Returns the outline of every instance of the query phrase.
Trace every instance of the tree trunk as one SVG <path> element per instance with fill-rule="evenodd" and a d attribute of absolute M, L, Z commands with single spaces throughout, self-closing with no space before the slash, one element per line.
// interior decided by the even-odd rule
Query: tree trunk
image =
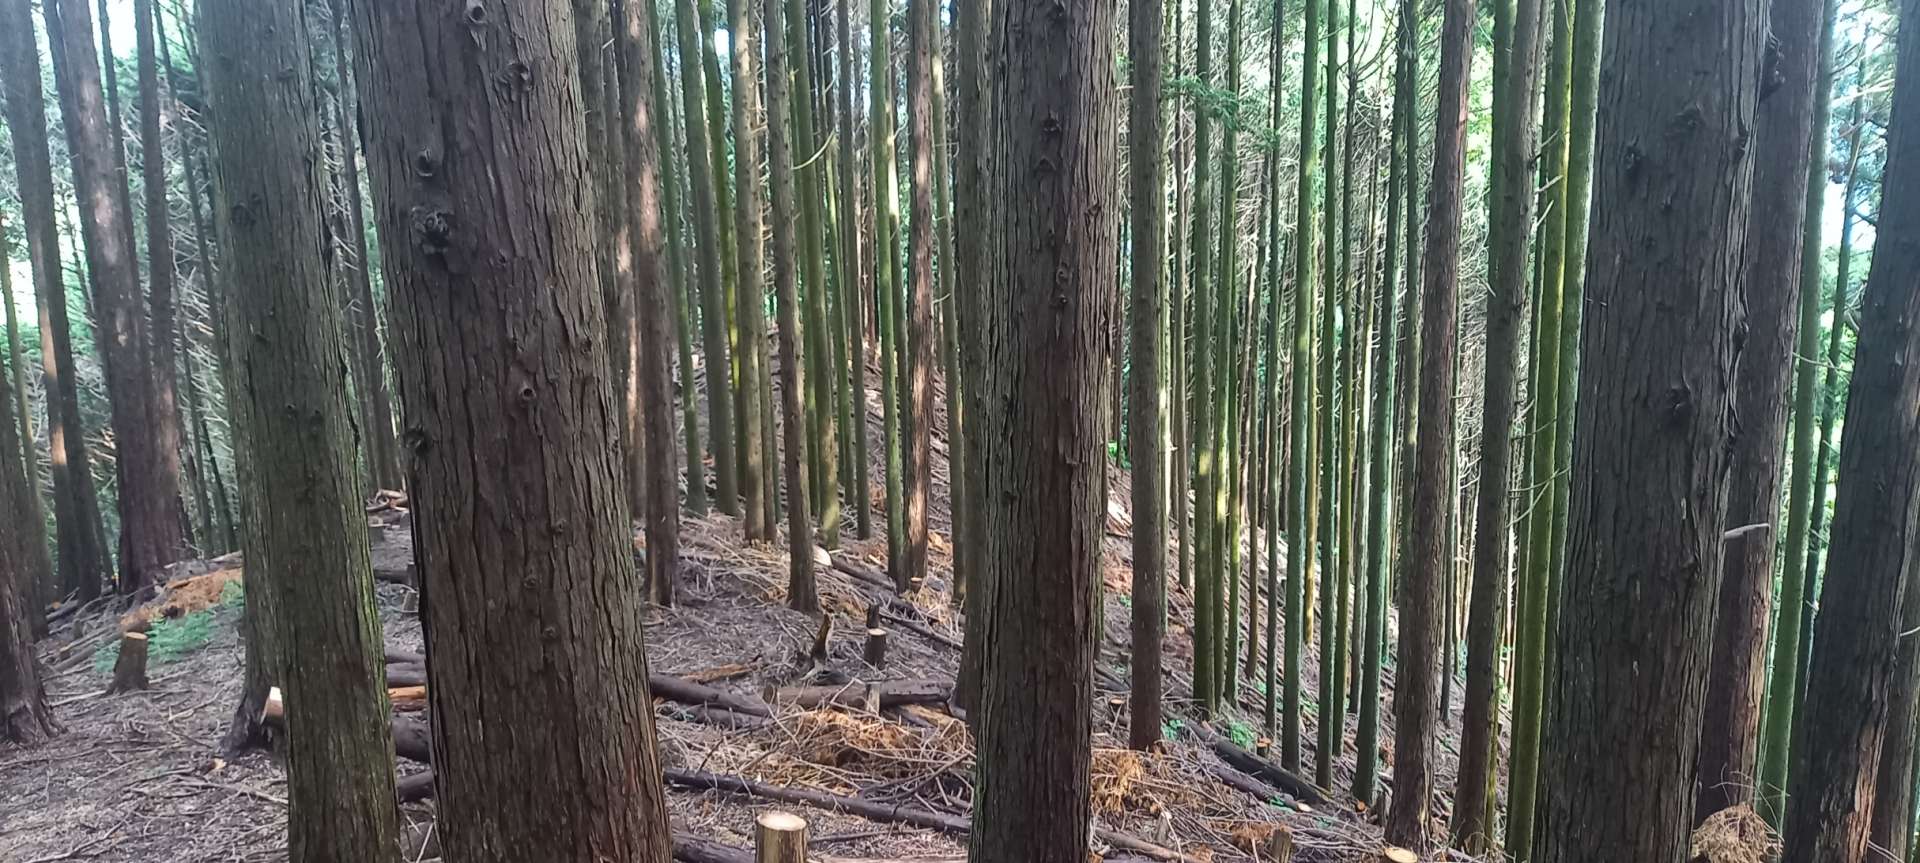
<path fill-rule="evenodd" d="M 109 563 L 88 525 L 88 502 L 94 493 L 84 435 L 81 430 L 59 236 L 40 64 L 29 4 L 23 0 L 0 0 L 0 86 L 5 90 L 6 120 L 12 141 L 23 223 L 37 306 L 55 519 L 60 593 L 77 592 L 81 602 L 96 598 Z"/>
<path fill-rule="evenodd" d="M 1723 4 L 1711 15 L 1672 5 L 1622 6 L 1608 11 L 1600 99 L 1607 122 L 1598 137 L 1586 290 L 1595 300 L 1579 351 L 1596 365 L 1579 382 L 1580 413 L 1574 428 L 1564 602 L 1578 611 L 1559 625 L 1558 673 L 1547 699 L 1553 706 L 1542 751 L 1544 818 L 1538 852 L 1547 863 L 1608 860 L 1682 860 L 1688 852 L 1697 753 L 1721 554 L 1738 308 L 1737 256 L 1747 224 L 1751 158 L 1746 157 L 1756 98 L 1765 15 L 1757 2 Z"/>
<path fill-rule="evenodd" d="M 1299 161 L 1295 206 L 1293 278 L 1294 288 L 1289 446 L 1287 595 L 1285 601 L 1285 672 L 1282 744 L 1282 766 L 1297 770 L 1301 760 L 1302 674 L 1301 662 L 1306 631 L 1306 583 L 1313 565 L 1311 522 L 1312 498 L 1313 352 L 1315 233 L 1312 215 L 1318 159 L 1314 103 L 1318 90 L 1319 65 L 1316 57 L 1320 40 L 1321 13 L 1319 1 L 1307 0 L 1305 11 L 1301 92 Z"/>
<path fill-rule="evenodd" d="M 138 266 L 131 243 L 131 220 L 126 187 L 116 169 L 115 148 L 101 96 L 101 69 L 96 60 L 92 21 L 85 0 L 52 0 L 44 5 L 50 39 L 58 41 L 62 114 L 69 139 L 89 268 L 96 282 L 99 327 L 118 456 L 121 588 L 128 593 L 148 585 L 166 565 L 185 555 L 178 483 L 178 457 L 162 443 L 161 420 L 175 424 L 172 405 L 157 407 L 148 329 L 140 296 Z"/>
<path fill-rule="evenodd" d="M 1916 711 L 1920 703 L 1920 640 L 1908 636 L 1898 640 L 1896 663 L 1889 681 L 1888 709 L 1881 755 L 1876 764 L 1861 766 L 1874 774 L 1873 806 L 1869 837 L 1869 847 L 1885 850 L 1886 858 L 1897 861 L 1906 861 L 1912 833 L 1916 723 Z M 1912 584 L 1920 569 L 1909 566 L 1905 575 L 1906 583 L 1898 627 L 1902 634 L 1920 628 L 1920 592 Z"/>
<path fill-rule="evenodd" d="M 150 401 L 148 427 L 160 476 L 168 481 L 170 509 L 163 511 L 175 519 L 172 529 L 174 557 L 157 561 L 162 565 L 187 556 L 188 539 L 180 489 L 182 426 L 178 408 L 177 374 L 175 249 L 167 191 L 165 150 L 161 130 L 161 94 L 155 45 L 156 27 L 153 0 L 136 0 L 134 5 L 140 99 L 139 107 L 149 286 L 146 357 Z M 135 315 L 141 314 L 136 292 Z"/>
<path fill-rule="evenodd" d="M 1818 349 L 1819 273 L 1803 284 L 1804 213 L 1811 206 L 1816 228 L 1825 187 L 1826 99 L 1821 82 L 1830 78 L 1831 23 L 1822 27 L 1822 0 L 1776 0 L 1771 4 L 1770 80 L 1759 106 L 1751 217 L 1742 264 L 1747 326 L 1736 373 L 1738 426 L 1728 493 L 1727 527 L 1776 523 L 1780 517 L 1781 441 L 1787 430 L 1787 397 L 1797 349 L 1809 357 Z M 1753 802 L 1759 756 L 1761 695 L 1766 679 L 1766 645 L 1778 528 L 1770 526 L 1729 542 L 1723 566 L 1701 744 L 1696 822 L 1732 805 Z M 1774 682 L 1789 697 L 1777 701 L 1769 722 L 1783 747 L 1768 758 L 1781 769 L 1763 788 L 1764 812 L 1777 819 L 1781 803 L 1779 791 L 1787 763 L 1785 745 L 1791 734 L 1794 667 L 1802 636 L 1798 622 L 1806 532 L 1801 530 L 1785 557 L 1778 650 L 1787 663 L 1775 666 Z M 1788 521 L 1805 525 L 1810 507 L 1816 365 L 1810 361 L 1798 364 L 1801 390 L 1794 401 L 1794 465 Z M 1820 257 L 1817 233 L 1810 248 L 1813 261 Z"/>
<path fill-rule="evenodd" d="M 986 564 L 988 544 L 996 539 L 988 534 L 984 518 L 989 510 L 985 480 L 989 453 L 986 442 L 994 408 L 986 397 L 989 328 L 998 318 L 986 304 L 985 279 L 992 270 L 994 245 L 989 236 L 992 202 L 987 193 L 986 151 L 992 106 L 986 96 L 990 83 L 986 52 L 991 0 L 955 0 L 953 16 L 958 70 L 956 78 L 956 116 L 960 118 L 956 145 L 955 192 L 958 283 L 967 286 L 958 302 L 961 365 L 969 377 L 963 387 L 970 433 L 964 441 L 963 461 L 972 467 L 964 479 L 970 484 L 963 497 L 971 504 L 955 516 L 969 522 L 963 533 L 980 539 L 981 545 L 970 555 L 963 603 L 966 621 L 961 661 L 956 683 L 956 705 L 971 711 L 979 706 L 982 668 L 985 660 L 985 629 L 991 602 L 993 570 Z M 879 225 L 879 203 L 875 203 L 875 226 Z M 882 142 L 875 136 L 872 149 L 877 152 Z M 885 250 L 876 246 L 876 258 Z"/>
<path fill-rule="evenodd" d="M 768 373 L 765 363 L 764 248 L 758 140 L 756 133 L 759 97 L 749 0 L 727 0 L 731 43 L 729 53 L 733 85 L 730 106 L 734 130 L 735 224 L 738 281 L 736 311 L 741 332 L 743 362 L 744 415 L 737 420 L 742 424 L 745 451 L 741 453 L 741 492 L 745 501 L 744 533 L 747 540 L 772 540 L 773 530 L 769 502 L 778 495 L 778 482 L 767 473 L 773 468 L 762 455 L 773 442 L 765 439 L 763 415 L 773 409 L 762 401 L 764 381 Z"/>
<path fill-rule="evenodd" d="M 933 323 L 935 226 L 932 185 L 938 181 L 933 173 L 933 116 L 932 57 L 938 50 L 932 0 L 908 0 L 909 43 L 908 68 L 909 137 L 911 174 L 910 269 L 906 314 L 907 326 L 908 373 L 905 385 L 904 499 L 905 571 L 894 573 L 902 592 L 917 590 L 926 578 L 928 566 L 927 503 L 931 488 L 931 442 L 934 419 L 933 371 L 936 336 Z"/>
<path fill-rule="evenodd" d="M 866 391 L 865 311 L 872 284 L 864 264 L 858 183 L 859 165 L 855 155 L 855 84 L 854 47 L 851 23 L 851 0 L 835 0 L 835 17 L 839 71 L 838 91 L 839 155 L 839 218 L 841 245 L 842 280 L 840 291 L 843 306 L 836 326 L 843 329 L 838 335 L 845 340 L 850 374 L 851 400 L 844 434 L 852 436 L 852 480 L 848 502 L 853 506 L 856 537 L 868 540 L 872 535 L 869 451 L 866 417 Z M 957 522 L 967 516 L 958 510 L 951 516 L 956 520 L 955 533 L 965 534 Z"/>
<path fill-rule="evenodd" d="M 794 160 L 796 243 L 800 270 L 796 273 L 804 332 L 801 356 L 808 365 L 803 379 L 810 387 L 803 391 L 811 483 L 807 488 L 813 500 L 819 541 L 828 548 L 837 548 L 840 517 L 838 490 L 838 442 L 826 296 L 829 292 L 823 258 L 824 209 L 824 149 L 815 127 L 816 80 L 808 35 L 811 31 L 805 0 L 785 0 L 787 53 L 794 90 L 790 95 L 792 126 L 790 144 L 803 159 Z"/>
<path fill-rule="evenodd" d="M 1538 80 L 1540 0 L 1495 0 L 1495 58 L 1506 57 L 1494 78 L 1493 156 L 1490 171 L 1490 286 L 1487 301 L 1485 355 L 1468 627 L 1467 679 L 1452 834 L 1455 843 L 1470 853 L 1483 853 L 1489 846 L 1490 776 L 1497 739 L 1497 680 L 1506 621 L 1512 511 L 1511 489 L 1516 380 L 1522 357 L 1521 327 L 1528 316 L 1528 268 L 1532 226 L 1535 84 Z M 1507 852 L 1530 860 L 1537 717 L 1539 675 L 1516 670 L 1515 715 Z M 1523 584 L 1516 657 L 1537 656 L 1542 631 L 1524 628 L 1528 610 L 1545 583 L 1529 578 Z M 1535 449 L 1551 454 L 1551 437 Z"/>
<path fill-rule="evenodd" d="M 1920 293 L 1912 290 L 1920 260 L 1920 124 L 1920 39 L 1899 40 L 1891 120 L 1888 130 L 1877 246 L 1864 291 L 1857 346 L 1845 420 L 1846 440 L 1840 454 L 1828 569 L 1821 592 L 1821 625 L 1816 629 L 1805 703 L 1820 706 L 1823 721 L 1798 728 L 1785 822 L 1785 860 L 1825 863 L 1863 859 L 1875 807 L 1872 776 L 1879 763 L 1891 701 L 1911 698 L 1912 681 L 1893 679 L 1900 629 L 1900 608 L 1920 530 L 1912 516 L 1920 500 L 1920 378 L 1910 359 L 1920 350 Z M 1920 20 L 1920 0 L 1904 0 L 1899 7 L 1903 27 Z"/>
<path fill-rule="evenodd" d="M 1452 550 L 1447 531 L 1450 448 L 1456 422 L 1451 403 L 1455 367 L 1464 129 L 1476 7 L 1468 0 L 1447 0 L 1441 34 L 1440 83 L 1423 271 L 1420 334 L 1417 444 L 1411 469 L 1412 498 L 1407 564 L 1400 588 L 1400 638 L 1396 653 L 1396 666 L 1393 803 L 1386 820 L 1386 841 L 1402 847 L 1425 847 L 1432 838 L 1431 810 L 1437 675 L 1441 648 L 1443 591 L 1449 590 Z"/>
<path fill-rule="evenodd" d="M 707 83 L 699 59 L 701 51 L 694 0 L 674 0 L 674 19 L 678 39 L 681 106 L 685 119 L 687 175 L 691 196 L 691 219 L 694 229 L 692 260 L 697 280 L 703 348 L 707 372 L 708 437 L 713 452 L 717 504 L 720 511 L 733 515 L 740 510 L 736 482 L 739 475 L 734 463 L 733 401 L 728 372 L 730 362 L 726 335 L 725 290 L 722 275 L 712 159 L 721 142 L 709 141 L 707 124 L 702 121 Z M 699 455 L 689 453 L 690 462 Z"/>
<path fill-rule="evenodd" d="M 562 0 L 546 0 L 508 15 L 483 2 L 470 3 L 459 18 L 431 13 L 413 1 L 353 6 L 357 75 L 371 134 L 368 147 L 398 345 L 401 390 L 414 457 L 415 526 L 438 753 L 439 822 L 448 859 L 589 861 L 608 858 L 664 863 L 669 857 L 668 828 L 647 686 L 640 595 L 624 498 L 618 413 L 610 385 L 603 302 L 595 269 L 593 195 L 571 69 L 578 51 Z M 636 50 L 649 8 L 635 3 L 626 8 L 629 63 L 652 53 Z M 444 134 L 488 137 L 493 146 L 475 151 Z M 515 727 L 517 746 L 497 746 L 497 728 Z M 571 669 L 565 680 L 539 673 L 554 663 Z M 653 64 L 641 60 L 636 70 L 641 93 Z M 636 214 L 652 205 L 642 193 Z"/>
<path fill-rule="evenodd" d="M 0 740 L 15 746 L 29 746 L 50 738 L 58 731 L 47 703 L 24 605 L 33 600 L 21 591 L 22 580 L 12 574 L 31 571 L 31 560 L 24 558 L 24 544 L 16 541 L 0 542 L 0 572 L 9 574 L 0 578 Z M 26 483 L 18 460 L 0 457 L 0 523 L 17 524 L 27 516 L 18 506 L 19 497 L 12 492 Z M 0 401 L 0 424 L 11 426 L 10 406 Z M 14 17 L 17 9 L 6 16 Z"/>
<path fill-rule="evenodd" d="M 1319 602 L 1305 602 L 1309 616 L 1318 608 L 1319 675 L 1315 780 L 1323 785 L 1332 785 L 1332 762 L 1337 755 L 1334 717 L 1340 715 L 1335 667 L 1337 644 L 1335 601 L 1337 595 L 1343 550 L 1339 542 L 1340 494 L 1346 480 L 1339 469 L 1343 444 L 1338 435 L 1338 413 L 1347 408 L 1337 397 L 1336 324 L 1351 319 L 1341 275 L 1341 193 L 1334 172 L 1338 163 L 1338 132 L 1339 0 L 1326 0 L 1324 59 L 1325 85 L 1324 114 L 1326 138 L 1322 145 L 1322 172 L 1326 179 L 1320 207 L 1322 226 L 1320 285 L 1323 293 L 1313 372 L 1322 407 L 1314 416 L 1318 453 L 1314 461 L 1318 471 L 1318 513 L 1314 535 L 1319 558 L 1316 567 Z"/>
<path fill-rule="evenodd" d="M 1132 468 L 1133 561 L 1130 642 L 1132 647 L 1129 746 L 1145 751 L 1161 739 L 1162 647 L 1166 601 L 1166 526 L 1167 462 L 1163 444 L 1166 404 L 1162 351 L 1165 286 L 1162 265 L 1166 229 L 1162 89 L 1163 0 L 1129 0 L 1129 35 L 1130 77 L 1128 166 L 1131 195 L 1131 302 L 1129 312 L 1132 387 L 1127 406 L 1131 434 L 1128 453 Z"/>
<path fill-rule="evenodd" d="M 616 42 L 622 94 L 621 125 L 630 176 L 625 192 L 633 263 L 634 390 L 640 404 L 636 443 L 648 453 L 642 485 L 648 554 L 646 558 L 650 600 L 667 607 L 674 603 L 679 571 L 678 459 L 672 422 L 674 396 L 670 353 L 676 314 L 685 312 L 663 266 L 666 235 L 660 222 L 675 211 L 661 208 L 665 168 L 658 140 L 646 132 L 668 127 L 661 66 L 648 61 L 646 46 L 658 46 L 658 20 L 631 4 L 623 6 Z M 682 398 L 694 398 L 690 382 Z M 688 453 L 689 462 L 698 456 L 696 451 Z"/>
<path fill-rule="evenodd" d="M 1006 352 L 985 396 L 1003 406 L 984 427 L 994 438 L 988 445 L 987 530 L 999 537 L 987 551 L 987 577 L 995 584 L 990 611 L 995 649 L 988 655 L 979 728 L 980 778 L 970 856 L 979 863 L 1083 863 L 1089 853 L 1090 714 L 1079 707 L 1092 698 L 1094 585 L 1099 573 L 1104 504 L 1098 497 L 1105 468 L 1102 406 L 1082 394 L 1099 392 L 1111 345 L 1106 324 L 1116 279 L 1115 223 L 1119 210 L 1114 3 L 1094 0 L 1062 18 L 1049 2 L 1010 0 L 995 27 L 1002 76 L 994 83 L 991 198 L 1004 208 L 990 239 L 999 263 L 986 283 L 985 306 L 1001 310 Z"/>
<path fill-rule="evenodd" d="M 216 169 L 231 276 L 245 286 L 227 309 L 230 333 L 245 334 L 229 346 L 238 387 L 229 407 L 251 470 L 245 475 L 256 513 L 247 550 L 249 571 L 273 573 L 258 589 L 272 591 L 276 632 L 293 650 L 275 670 L 287 702 L 303 719 L 288 725 L 289 804 L 300 814 L 289 826 L 290 861 L 371 859 L 389 852 L 399 835 L 392 800 L 391 739 L 381 668 L 382 640 L 374 598 L 343 362 L 341 313 L 329 283 L 322 125 L 311 77 L 311 54 L 300 4 L 213 0 L 201 8 L 202 40 L 208 46 L 247 46 L 227 53 L 209 69 L 210 101 L 221 121 L 210 128 L 220 157 Z"/>
<path fill-rule="evenodd" d="M 805 435 L 806 426 L 802 406 L 805 380 L 802 362 L 795 227 L 796 208 L 793 161 L 789 128 L 791 80 L 786 64 L 791 45 L 783 36 L 784 0 L 766 0 L 765 13 L 768 148 L 771 183 L 774 285 L 778 306 L 783 445 L 789 549 L 788 606 L 812 614 L 820 609 L 813 567 L 813 549 Z"/>
<path fill-rule="evenodd" d="M 10 530 L 7 540 L 17 544 L 11 575 L 19 588 L 20 610 L 33 638 L 46 635 L 46 607 L 55 590 L 53 567 L 46 539 L 44 515 L 40 502 L 34 442 L 29 421 L 23 365 L 19 344 L 17 320 L 13 310 L 13 291 L 11 279 L 11 242 L 6 239 L 4 218 L 0 216 L 0 296 L 5 305 L 11 376 L 0 379 L 0 397 L 9 403 L 2 409 L 17 413 L 18 423 L 9 422 L 0 428 L 0 457 L 9 460 L 9 467 L 0 471 L 0 494 L 13 496 L 11 511 L 18 514 L 18 529 Z"/>

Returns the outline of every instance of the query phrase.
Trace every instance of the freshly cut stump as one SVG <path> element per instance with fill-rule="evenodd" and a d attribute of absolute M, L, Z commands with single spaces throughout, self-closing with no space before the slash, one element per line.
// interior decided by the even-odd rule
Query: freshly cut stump
<path fill-rule="evenodd" d="M 756 863 L 806 863 L 807 839 L 807 822 L 799 816 L 788 812 L 774 810 L 760 814 L 756 820 Z"/>
<path fill-rule="evenodd" d="M 145 690 L 150 687 L 146 672 L 148 653 L 148 635 L 138 632 L 125 632 L 122 636 L 118 657 L 115 665 L 113 678 L 107 690 L 108 695 Z"/>
<path fill-rule="evenodd" d="M 883 669 L 886 664 L 887 641 L 888 631 L 883 628 L 873 627 L 867 629 L 863 657 L 866 664 L 876 669 Z"/>
<path fill-rule="evenodd" d="M 1388 846 L 1381 853 L 1381 859 L 1387 863 L 1419 863 L 1419 855 L 1414 851 L 1404 848 Z"/>

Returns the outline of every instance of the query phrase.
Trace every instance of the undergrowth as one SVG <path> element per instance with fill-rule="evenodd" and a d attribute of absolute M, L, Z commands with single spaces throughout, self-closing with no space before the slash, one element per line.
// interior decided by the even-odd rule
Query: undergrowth
<path fill-rule="evenodd" d="M 205 646 L 213 638 L 217 614 L 240 607 L 244 601 L 244 589 L 239 581 L 233 581 L 223 586 L 217 606 L 175 618 L 162 618 L 153 622 L 148 632 L 148 661 L 150 665 L 174 661 Z M 117 639 L 98 649 L 91 660 L 95 673 L 105 673 L 111 670 L 117 660 L 120 644 Z"/>

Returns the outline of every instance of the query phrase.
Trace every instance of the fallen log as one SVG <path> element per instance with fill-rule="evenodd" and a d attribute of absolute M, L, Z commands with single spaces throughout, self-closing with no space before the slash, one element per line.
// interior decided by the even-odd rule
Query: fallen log
<path fill-rule="evenodd" d="M 906 617 L 883 610 L 878 616 L 881 620 L 888 622 L 956 651 L 964 649 L 963 644 L 959 641 L 936 631 L 921 623 Z"/>
<path fill-rule="evenodd" d="M 742 713 L 722 707 L 707 705 L 677 705 L 671 710 L 674 716 L 685 720 L 733 730 L 751 731 L 767 727 L 772 722 L 769 718 Z"/>
<path fill-rule="evenodd" d="M 1276 794 L 1273 788 L 1234 768 L 1222 765 L 1216 765 L 1213 771 L 1217 778 L 1230 787 L 1251 795 L 1264 802 L 1272 800 Z"/>
<path fill-rule="evenodd" d="M 962 816 L 845 797 L 810 790 L 772 786 L 743 778 L 668 767 L 663 773 L 669 785 L 698 790 L 715 790 L 795 804 L 807 805 L 884 822 L 905 824 L 963 837 L 970 832 L 970 821 Z M 1134 837 L 1105 829 L 1095 829 L 1095 838 L 1113 847 L 1143 855 L 1152 859 L 1174 863 L 1200 863 L 1199 858 Z"/>
<path fill-rule="evenodd" d="M 384 662 L 388 665 L 402 664 L 407 665 L 424 665 L 426 660 L 424 653 L 418 653 L 389 646 L 384 649 Z"/>
<path fill-rule="evenodd" d="M 371 570 L 376 581 L 411 586 L 415 584 L 415 566 L 411 563 L 397 566 L 389 564 L 383 564 L 376 561 Z"/>
<path fill-rule="evenodd" d="M 403 717 L 395 717 L 392 721 L 392 739 L 397 757 L 428 764 L 432 763 L 431 729 L 427 721 Z"/>
<path fill-rule="evenodd" d="M 388 689 L 389 700 L 394 711 L 410 712 L 423 710 L 427 708 L 426 697 L 426 685 L 394 687 Z"/>
<path fill-rule="evenodd" d="M 663 674 L 655 673 L 649 675 L 649 685 L 653 696 L 684 704 L 700 706 L 715 706 L 751 716 L 770 717 L 771 712 L 767 705 L 759 701 L 725 692 L 711 687 Z"/>
<path fill-rule="evenodd" d="M 434 772 L 430 769 L 419 773 L 399 778 L 396 783 L 396 798 L 401 803 L 417 802 L 434 796 Z"/>
<path fill-rule="evenodd" d="M 1224 738 L 1202 724 L 1191 725 L 1199 737 L 1210 746 L 1219 757 L 1233 767 L 1303 802 L 1316 806 L 1324 806 L 1329 804 L 1328 792 L 1296 773 L 1259 757 Z"/>
<path fill-rule="evenodd" d="M 831 704 L 858 709 L 871 708 L 877 710 L 913 705 L 945 704 L 952 697 L 953 685 L 950 681 L 926 679 L 922 680 L 892 681 L 866 685 L 856 682 L 841 686 L 814 686 L 781 688 L 774 693 L 774 702 L 812 709 Z"/>

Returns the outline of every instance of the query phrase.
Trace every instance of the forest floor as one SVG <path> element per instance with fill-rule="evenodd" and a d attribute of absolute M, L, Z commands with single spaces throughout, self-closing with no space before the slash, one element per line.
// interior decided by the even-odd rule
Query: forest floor
<path fill-rule="evenodd" d="M 862 661 L 868 606 L 885 601 L 883 510 L 875 506 L 875 539 L 847 538 L 819 573 L 823 605 L 833 623 L 824 662 L 810 657 L 817 621 L 784 607 L 786 554 L 780 546 L 743 543 L 739 521 L 721 514 L 684 520 L 684 577 L 677 606 L 649 610 L 647 644 L 651 671 L 707 684 L 740 699 L 771 705 L 770 718 L 748 717 L 749 728 L 724 728 L 698 708 L 658 699 L 660 745 L 664 766 L 964 818 L 971 809 L 972 742 L 965 725 L 939 703 L 874 710 L 859 706 L 806 708 L 766 693 L 806 685 L 952 682 L 959 661 L 960 617 L 951 599 L 944 441 L 936 443 L 932 576 L 920 593 L 885 606 L 889 648 L 884 671 Z M 83 618 L 76 641 L 69 621 L 42 643 L 49 701 L 64 733 L 33 750 L 0 748 L 0 860 L 21 863 L 68 861 L 274 861 L 286 859 L 284 770 L 267 754 L 224 755 L 219 745 L 241 691 L 243 655 L 237 631 L 239 589 L 227 587 L 197 609 L 165 619 L 151 632 L 150 690 L 104 696 L 111 675 L 116 614 Z M 1372 806 L 1351 799 L 1356 718 L 1350 711 L 1326 804 L 1311 805 L 1233 770 L 1199 735 L 1190 702 L 1191 594 L 1175 585 L 1169 590 L 1167 741 L 1160 752 L 1126 750 L 1130 549 L 1126 475 L 1113 471 L 1105 552 L 1106 616 L 1092 710 L 1095 828 L 1158 847 L 1148 852 L 1096 841 L 1108 860 L 1164 859 L 1245 861 L 1279 824 L 1290 830 L 1298 861 L 1378 860 L 1383 847 Z M 812 848 L 821 861 L 963 861 L 965 836 L 808 806 L 675 785 L 669 795 L 676 833 L 743 851 L 751 847 L 754 816 L 772 807 L 798 812 L 811 822 Z M 420 651 L 419 622 L 403 609 L 410 588 L 383 581 L 377 593 L 390 651 Z M 1205 727 L 1250 749 L 1261 731 L 1262 691 L 1251 681 L 1240 688 L 1239 703 Z M 375 571 L 404 572 L 411 556 L 403 519 L 399 525 L 373 531 Z M 1435 785 L 1443 818 L 1454 779 L 1458 699 L 1446 710 Z M 1305 770 L 1314 763 L 1318 656 L 1313 645 L 1306 654 Z M 432 855 L 432 800 L 404 805 L 414 840 L 410 860 Z M 1383 786 L 1391 786 L 1391 713 L 1383 704 Z M 182 574 L 238 569 L 231 557 L 182 565 Z M 400 759 L 403 777 L 427 767 Z M 1392 667 L 1382 683 L 1391 704 Z"/>

